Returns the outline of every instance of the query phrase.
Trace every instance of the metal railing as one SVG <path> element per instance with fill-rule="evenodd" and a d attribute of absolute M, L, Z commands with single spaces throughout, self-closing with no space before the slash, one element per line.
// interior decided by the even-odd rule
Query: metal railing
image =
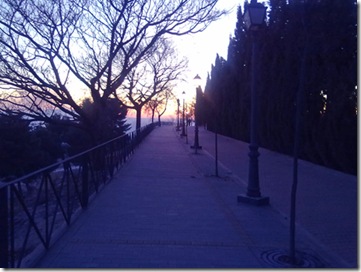
<path fill-rule="evenodd" d="M 135 131 L 116 138 L 90 149 L 10 182 L 0 182 L 0 264 L 2 268 L 15 267 L 32 267 L 46 251 L 64 232 L 82 210 L 86 209 L 89 201 L 96 196 L 100 189 L 110 181 L 115 173 L 133 152 L 140 142 L 151 132 L 155 125 L 150 124 Z"/>

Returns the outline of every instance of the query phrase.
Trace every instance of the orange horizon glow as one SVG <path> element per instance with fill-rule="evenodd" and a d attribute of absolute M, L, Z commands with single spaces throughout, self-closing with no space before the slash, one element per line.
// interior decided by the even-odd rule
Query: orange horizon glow
<path fill-rule="evenodd" d="M 169 109 L 161 117 L 161 119 L 172 119 L 170 120 L 176 119 L 177 115 L 176 114 L 176 109 L 174 109 L 173 113 L 169 113 L 173 110 Z M 126 116 L 128 118 L 136 118 L 136 111 L 133 109 L 128 109 L 128 112 Z M 141 117 L 144 118 L 151 118 L 151 114 L 147 113 L 149 112 L 142 111 L 142 113 Z M 155 114 L 154 119 L 157 120 L 158 116 L 155 112 Z"/>

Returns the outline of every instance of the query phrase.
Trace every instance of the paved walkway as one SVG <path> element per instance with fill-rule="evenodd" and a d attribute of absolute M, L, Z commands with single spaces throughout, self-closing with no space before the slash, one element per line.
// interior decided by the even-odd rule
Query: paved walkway
<path fill-rule="evenodd" d="M 333 252 L 334 258 L 343 260 L 352 267 L 356 267 L 358 263 L 358 190 L 357 177 L 314 164 L 300 159 L 298 165 L 297 214 L 297 222 L 316 243 Z M 283 214 L 286 221 L 288 221 L 290 208 L 291 188 L 293 176 L 293 157 L 283 155 L 260 147 L 259 168 L 261 195 L 270 197 L 270 205 Z M 248 143 L 238 141 L 218 134 L 218 158 L 227 169 L 231 175 L 235 175 L 245 186 L 248 180 L 249 152 Z M 200 127 L 199 132 L 200 143 L 206 153 L 210 153 L 214 157 L 215 147 L 215 139 L 214 134 Z M 190 128 L 189 133 L 190 144 L 193 144 L 194 131 Z"/>
<path fill-rule="evenodd" d="M 213 133 L 200 129 L 200 142 L 204 149 L 197 154 L 190 148 L 192 132 L 190 127 L 188 145 L 173 126 L 163 126 L 154 130 L 139 147 L 131 159 L 119 172 L 113 181 L 103 189 L 69 230 L 49 251 L 36 267 L 43 268 L 258 268 L 287 267 L 284 257 L 288 255 L 289 238 L 287 209 L 289 196 L 285 195 L 290 179 L 284 172 L 291 171 L 290 158 L 276 153 L 261 150 L 260 165 L 260 174 L 262 193 L 270 197 L 271 205 L 261 207 L 237 203 L 237 196 L 246 192 L 245 182 L 247 173 L 246 144 L 224 137 L 219 137 L 220 160 L 219 177 L 214 176 L 214 161 L 211 154 L 214 148 Z M 299 228 L 297 227 L 296 243 L 297 255 L 300 267 L 357 267 L 357 194 L 356 177 L 346 175 L 301 161 L 300 166 Z M 311 198 L 316 194 L 305 194 L 317 190 L 321 190 L 316 200 Z M 319 185 L 327 182 L 326 191 Z M 312 184 L 302 184 L 303 179 Z M 327 220 L 322 221 L 325 213 Z"/>

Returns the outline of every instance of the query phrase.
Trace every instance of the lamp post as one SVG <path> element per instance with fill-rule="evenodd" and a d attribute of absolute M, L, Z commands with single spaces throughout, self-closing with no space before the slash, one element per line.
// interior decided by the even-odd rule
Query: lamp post
<path fill-rule="evenodd" d="M 185 91 L 182 92 L 183 100 L 183 105 L 182 120 L 182 131 L 181 136 L 184 137 L 182 136 L 187 136 L 186 132 L 185 131 Z"/>
<path fill-rule="evenodd" d="M 188 125 L 185 125 L 186 142 L 187 145 L 188 143 Z M 185 106 L 185 120 L 189 119 L 188 118 L 189 112 L 188 114 L 187 103 Z"/>
<path fill-rule="evenodd" d="M 258 129 L 257 118 L 258 109 L 257 104 L 257 83 L 258 81 L 257 76 L 258 74 L 257 67 L 259 63 L 258 59 L 259 51 L 258 33 L 261 27 L 263 26 L 266 14 L 266 7 L 262 4 L 257 2 L 257 0 L 252 0 L 245 10 L 244 18 L 244 22 L 248 32 L 251 36 L 252 40 L 252 56 L 251 63 L 252 67 L 251 74 L 251 118 L 250 123 L 249 168 L 248 184 L 246 196 L 238 195 L 238 202 L 244 202 L 256 205 L 266 205 L 270 202 L 268 197 L 262 197 L 260 192 L 258 168 L 258 158 L 259 154 L 258 150 L 257 127 Z"/>
<path fill-rule="evenodd" d="M 197 74 L 194 78 L 194 79 L 197 83 L 196 92 L 196 96 L 195 113 L 195 134 L 194 145 L 190 147 L 195 150 L 195 153 L 197 153 L 197 150 L 202 148 L 199 144 L 199 101 L 200 103 L 199 97 L 201 92 L 201 88 L 199 84 L 198 83 L 200 79 L 201 81 L 201 77 Z"/>
<path fill-rule="evenodd" d="M 176 131 L 180 131 L 180 126 L 179 113 L 180 101 L 178 97 L 177 102 L 177 126 Z"/>

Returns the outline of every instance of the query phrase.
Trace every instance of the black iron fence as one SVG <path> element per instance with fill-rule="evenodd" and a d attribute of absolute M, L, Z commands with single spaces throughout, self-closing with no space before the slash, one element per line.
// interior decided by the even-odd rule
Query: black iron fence
<path fill-rule="evenodd" d="M 150 124 L 135 131 L 116 138 L 90 149 L 10 182 L 0 183 L 0 264 L 2 268 L 15 267 L 31 267 L 64 232 L 82 210 L 86 208 L 90 200 L 94 198 L 101 188 L 109 182 L 115 173 L 133 152 L 139 143 L 151 132 L 155 125 Z"/>

